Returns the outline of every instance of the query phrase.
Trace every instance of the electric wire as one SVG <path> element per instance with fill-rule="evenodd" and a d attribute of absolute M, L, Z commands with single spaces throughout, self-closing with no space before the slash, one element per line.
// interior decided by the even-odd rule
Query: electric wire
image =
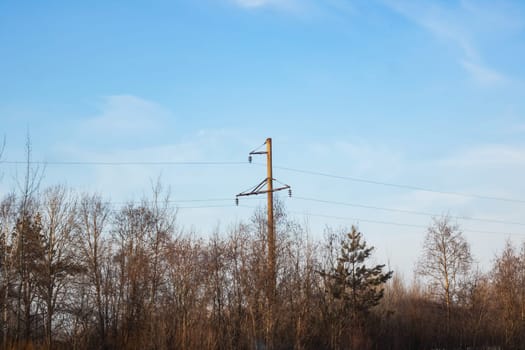
<path fill-rule="evenodd" d="M 421 216 L 434 217 L 440 216 L 440 215 L 433 213 L 401 209 L 381 207 L 361 204 L 327 200 L 323 199 L 298 196 L 291 197 L 298 200 L 344 206 L 353 207 L 376 210 L 404 213 Z M 232 207 L 236 206 L 234 204 L 228 205 L 217 204 L 217 205 L 194 206 L 178 205 L 176 204 L 191 203 L 204 203 L 227 202 L 234 202 L 234 199 L 225 197 L 219 197 L 217 198 L 187 199 L 168 200 L 166 201 L 163 200 L 156 202 L 162 205 L 164 203 L 172 205 L 168 208 L 175 209 L 187 209 Z M 525 223 L 501 220 L 452 215 L 447 215 L 453 219 L 493 223 L 510 225 L 525 226 Z M 131 200 L 129 201 L 104 201 L 104 203 L 110 206 L 125 205 L 145 205 L 154 204 L 156 201 L 148 200 L 141 200 L 135 201 Z M 260 200 L 260 197 L 244 197 L 243 200 L 249 200 L 253 201 Z M 403 224 L 403 226 L 410 226 L 410 224 Z M 336 219 L 341 217 L 332 217 Z"/>
<path fill-rule="evenodd" d="M 385 211 L 402 213 L 423 216 L 435 217 L 442 216 L 437 214 L 433 213 L 417 211 L 402 209 L 381 207 L 377 206 L 366 205 L 354 203 L 340 202 L 321 199 L 304 197 L 298 196 L 294 196 L 295 199 L 306 201 L 322 203 L 344 206 L 353 207 Z M 512 225 L 525 226 L 525 223 L 509 221 L 493 219 L 486 219 L 466 216 L 450 215 L 446 215 L 453 219 L 472 221 L 477 221 L 482 222 L 504 224 Z"/>
<path fill-rule="evenodd" d="M 309 212 L 302 212 L 291 210 L 287 210 L 288 214 L 303 215 L 314 217 L 347 221 L 358 222 L 362 222 L 385 225 L 416 228 L 426 230 L 429 226 L 414 224 L 404 223 L 389 221 L 372 219 L 353 217 L 329 215 Z M 214 205 L 176 206 L 162 207 L 167 209 L 178 210 L 208 209 L 225 208 L 242 208 L 255 210 L 260 208 L 254 206 L 242 205 L 236 205 L 232 203 L 227 205 L 220 204 Z M 172 204 L 181 203 L 202 202 L 233 201 L 232 198 L 210 198 L 206 199 L 188 199 L 160 202 Z M 524 233 L 507 232 L 464 229 L 462 232 L 469 233 L 493 234 L 498 235 L 525 236 Z M 322 200 L 296 196 L 291 198 L 306 200 L 312 200 L 316 202 L 323 202 L 331 204 L 353 206 L 353 203 L 348 203 Z M 153 201 L 140 201 L 137 203 L 133 201 L 124 202 L 104 201 L 102 202 L 107 205 L 128 204 L 135 204 L 139 205 L 145 203 L 153 203 Z M 390 210 L 390 208 L 386 208 L 357 205 L 358 207 L 387 209 Z M 497 222 L 511 224 L 513 222 L 499 221 Z M 119 209 L 112 209 L 111 212 L 119 212 Z M 513 223 L 515 224 L 524 225 L 521 223 Z M 259 199 L 254 197 L 249 199 Z M 412 211 L 405 211 L 412 213 Z"/>
<path fill-rule="evenodd" d="M 305 174 L 350 181 L 391 187 L 414 190 L 418 191 L 465 197 L 487 200 L 491 200 L 515 203 L 520 203 L 525 204 L 525 200 L 510 198 L 484 195 L 472 193 L 466 193 L 450 191 L 438 190 L 418 186 L 385 182 L 354 177 L 338 175 L 315 171 L 294 168 L 283 166 L 274 166 L 274 168 L 286 171 Z"/>
<path fill-rule="evenodd" d="M 161 204 L 165 203 L 172 204 L 182 203 L 203 202 L 212 202 L 231 201 L 231 198 L 209 198 L 207 199 L 194 199 L 160 200 L 155 203 Z M 132 201 L 106 201 L 107 204 L 112 205 L 116 205 L 137 204 L 154 204 L 156 201 L 148 200 L 140 200 L 136 201 L 130 200 Z"/>
<path fill-rule="evenodd" d="M 428 192 L 482 199 L 493 200 L 517 203 L 525 203 L 525 200 L 510 198 L 489 196 L 471 193 L 465 193 L 437 190 L 416 186 L 384 182 L 348 176 L 344 176 L 321 172 L 294 168 L 282 166 L 274 166 L 274 168 L 292 172 L 371 184 Z M 190 166 L 209 166 L 238 165 L 245 164 L 245 162 L 219 161 L 107 161 L 31 161 L 30 164 L 53 165 L 98 165 L 109 166 L 132 165 L 167 165 Z M 354 207 L 410 214 L 424 216 L 439 216 L 432 213 L 402 209 L 390 208 L 353 203 L 340 202 L 321 199 L 295 196 L 296 199 L 321 203 Z M 409 227 L 426 228 L 426 226 L 369 219 L 352 218 L 318 214 L 310 214 L 308 215 L 319 217 L 343 220 L 350 220 L 390 225 Z M 500 220 L 479 218 L 463 216 L 449 216 L 454 219 L 525 226 L 525 223 Z M 233 200 L 230 198 L 210 198 L 206 199 L 185 199 L 166 202 L 172 204 L 180 203 L 203 202 L 213 202 L 228 201 Z M 232 205 L 186 206 L 175 206 L 174 209 L 188 209 L 221 208 L 234 207 L 233 203 Z M 27 161 L 15 161 L 1 160 L 0 164 L 12 164 L 16 165 L 27 164 Z M 478 230 L 474 231 L 464 230 L 466 232 L 472 232 L 498 234 L 504 234 L 503 232 L 485 231 Z M 131 202 L 104 202 L 110 205 L 126 204 Z M 508 233 L 512 235 L 521 235 L 514 233 Z M 148 203 L 146 200 L 139 203 Z M 259 165 L 264 165 L 259 163 L 253 163 Z"/>
<path fill-rule="evenodd" d="M 362 222 L 385 225 L 416 228 L 425 230 L 428 229 L 428 226 L 415 224 L 411 224 L 388 221 L 379 220 L 371 219 L 366 219 L 354 217 L 337 216 L 331 215 L 319 214 L 307 212 L 291 211 L 286 211 L 292 214 L 300 215 L 333 219 L 347 221 L 358 222 L 356 223 Z M 494 231 L 490 231 L 471 229 L 462 229 L 461 231 L 465 233 L 475 233 L 497 235 L 524 236 L 525 236 L 525 233 L 507 232 Z M 242 207 L 247 208 L 256 209 L 256 207 L 247 206 L 243 205 Z"/>
<path fill-rule="evenodd" d="M 310 175 L 375 185 L 433 193 L 445 195 L 449 195 L 488 200 L 525 204 L 525 200 L 513 198 L 486 195 L 474 193 L 466 193 L 453 191 L 439 190 L 426 187 L 388 182 L 334 174 L 285 166 L 274 165 L 274 169 Z M 169 166 L 213 166 L 242 165 L 247 163 L 238 161 L 30 161 L 29 164 L 44 165 L 77 165 L 114 166 L 145 165 L 144 166 L 162 165 Z M 20 161 L 0 160 L 0 164 L 20 165 L 24 165 L 28 163 L 27 161 Z M 265 164 L 253 162 L 253 164 L 264 166 Z"/>
<path fill-rule="evenodd" d="M 29 164 L 42 165 L 80 165 L 78 166 L 86 165 L 109 166 L 149 165 L 154 165 L 193 166 L 209 166 L 232 165 L 237 165 L 246 164 L 245 162 L 235 161 L 30 161 Z M 0 164 L 21 165 L 25 165 L 29 163 L 26 161 L 16 161 L 2 160 Z"/>
<path fill-rule="evenodd" d="M 217 205 L 199 206 L 177 206 L 172 209 L 199 209 L 218 208 L 232 208 L 236 206 L 232 204 L 230 205 Z"/>

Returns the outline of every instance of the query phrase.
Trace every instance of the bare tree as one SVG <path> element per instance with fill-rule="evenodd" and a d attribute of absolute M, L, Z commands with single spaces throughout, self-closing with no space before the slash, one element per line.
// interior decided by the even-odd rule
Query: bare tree
<path fill-rule="evenodd" d="M 150 345 L 156 348 L 161 348 L 163 338 L 160 316 L 163 307 L 159 303 L 162 291 L 166 288 L 166 277 L 168 268 L 167 263 L 168 247 L 170 242 L 174 239 L 175 231 L 176 210 L 170 208 L 170 190 L 164 190 L 159 178 L 152 186 L 152 197 L 149 201 L 145 199 L 142 205 L 148 208 L 151 215 L 152 224 L 149 230 L 146 230 L 145 244 L 148 281 L 150 287 L 146 310 L 147 323 L 146 327 Z"/>
<path fill-rule="evenodd" d="M 277 250 L 278 276 L 277 311 L 276 315 L 279 319 L 276 340 L 277 344 L 292 344 L 296 350 L 306 349 L 310 346 L 310 340 L 317 336 L 314 324 L 319 318 L 317 313 L 319 309 L 318 304 L 320 298 L 324 293 L 321 289 L 321 277 L 316 271 L 317 261 L 315 255 L 316 247 L 308 236 L 307 225 L 301 225 L 283 215 L 278 238 Z"/>
<path fill-rule="evenodd" d="M 432 224 L 428 227 L 426 236 L 423 245 L 423 252 L 418 262 L 416 273 L 427 279 L 432 293 L 435 296 L 444 304 L 446 310 L 447 324 L 447 332 L 448 332 L 450 324 L 452 306 L 457 298 L 461 285 L 462 280 L 470 270 L 472 262 L 472 258 L 469 245 L 463 236 L 462 232 L 457 224 L 453 224 L 447 216 L 439 218 L 434 218 Z"/>
<path fill-rule="evenodd" d="M 110 254 L 110 248 L 105 234 L 107 229 L 110 214 L 108 206 L 102 200 L 99 196 L 93 195 L 84 195 L 81 200 L 78 212 L 78 221 L 77 232 L 80 260 L 84 266 L 87 278 L 88 289 L 92 289 L 88 293 L 89 307 L 95 316 L 96 322 L 96 332 L 99 344 L 102 349 L 108 348 L 108 331 L 110 324 L 110 292 L 111 288 L 109 284 L 110 278 L 107 267 Z M 91 312 L 80 309 L 78 312 L 81 318 L 84 314 L 88 314 Z M 82 284 L 81 288 L 83 291 L 84 287 Z M 80 303 L 78 307 L 83 306 Z"/>
<path fill-rule="evenodd" d="M 509 240 L 506 245 L 501 255 L 497 257 L 493 270 L 493 277 L 494 287 L 496 292 L 500 322 L 499 322 L 503 331 L 505 344 L 508 349 L 518 349 L 522 348 L 525 338 L 524 334 L 525 330 L 525 247 L 519 255 Z"/>
<path fill-rule="evenodd" d="M 39 294 L 45 304 L 45 321 L 46 343 L 49 348 L 53 348 L 53 324 L 55 313 L 60 306 L 64 312 L 64 304 L 66 289 L 71 277 L 81 272 L 80 265 L 77 261 L 73 243 L 73 232 L 76 227 L 76 205 L 71 195 L 61 185 L 44 190 L 42 208 L 42 232 L 43 254 L 37 279 Z"/>
<path fill-rule="evenodd" d="M 15 238 L 14 235 L 15 230 L 17 213 L 16 208 L 16 199 L 13 193 L 5 197 L 0 203 L 0 277 L 0 292 L 1 290 L 0 300 L 2 311 L 2 337 L 3 347 L 7 349 L 7 345 L 9 334 L 9 324 L 11 307 L 10 302 L 10 296 L 15 283 L 13 266 L 16 260 L 16 255 L 13 242 Z"/>
<path fill-rule="evenodd" d="M 20 193 L 20 210 L 21 214 L 26 214 L 30 210 L 30 206 L 35 199 L 35 196 L 40 187 L 41 182 L 43 178 L 45 169 L 32 163 L 32 144 L 29 132 L 26 137 L 26 161 L 25 172 L 22 178 L 22 182 L 20 182 L 20 177 L 17 175 L 17 182 Z"/>

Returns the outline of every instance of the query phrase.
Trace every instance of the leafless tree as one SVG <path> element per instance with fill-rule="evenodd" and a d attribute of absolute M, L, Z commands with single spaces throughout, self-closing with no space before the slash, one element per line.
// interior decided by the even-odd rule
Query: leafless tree
<path fill-rule="evenodd" d="M 463 278 L 467 275 L 470 270 L 473 259 L 470 252 L 470 246 L 463 236 L 462 232 L 457 224 L 453 224 L 447 216 L 439 218 L 434 218 L 432 224 L 428 227 L 426 236 L 423 245 L 423 251 L 417 265 L 416 272 L 427 280 L 430 288 L 430 292 L 444 304 L 446 312 L 446 323 L 448 332 L 450 325 L 452 307 L 458 297 Z"/>
<path fill-rule="evenodd" d="M 506 347 L 510 349 L 518 349 L 523 346 L 525 339 L 525 245 L 520 255 L 509 240 L 506 245 L 501 255 L 497 257 L 493 270 L 494 287 L 496 292 L 501 326 L 503 330 L 505 343 Z"/>
<path fill-rule="evenodd" d="M 61 326 L 55 318 L 55 312 L 59 309 L 64 312 L 65 293 L 72 278 L 76 277 L 82 270 L 75 251 L 73 241 L 73 233 L 77 225 L 76 218 L 76 204 L 72 195 L 63 186 L 57 186 L 46 189 L 43 194 L 42 209 L 42 232 L 41 236 L 43 249 L 43 253 L 37 277 L 39 295 L 45 305 L 45 323 L 46 343 L 49 348 L 53 348 L 53 328 Z"/>
<path fill-rule="evenodd" d="M 6 349 L 9 335 L 9 327 L 10 315 L 12 311 L 10 296 L 11 296 L 15 281 L 14 276 L 14 264 L 16 260 L 16 253 L 14 248 L 16 220 L 17 215 L 16 204 L 16 199 L 14 194 L 8 194 L 0 203 L 0 254 L 1 258 L 0 263 L 0 282 L 2 317 L 2 337 L 3 347 Z"/>
<path fill-rule="evenodd" d="M 84 316 L 94 313 L 96 321 L 96 334 L 101 348 L 106 349 L 108 345 L 108 339 L 110 323 L 110 311 L 111 275 L 107 272 L 111 271 L 110 267 L 111 251 L 107 237 L 110 213 L 108 205 L 103 202 L 99 195 L 85 195 L 81 198 L 78 210 L 78 222 L 76 234 L 80 260 L 84 267 L 85 278 L 79 280 L 80 296 L 87 295 L 87 302 L 90 310 L 84 310 L 82 303 L 77 304 L 77 314 L 81 322 L 87 322 Z M 92 326 L 88 322 L 85 327 Z"/>

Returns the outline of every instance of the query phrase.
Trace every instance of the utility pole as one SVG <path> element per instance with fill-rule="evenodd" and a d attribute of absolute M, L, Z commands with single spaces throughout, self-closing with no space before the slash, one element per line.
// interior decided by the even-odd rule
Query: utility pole
<path fill-rule="evenodd" d="M 268 217 L 267 221 L 268 245 L 268 261 L 269 287 L 269 294 L 270 305 L 272 305 L 276 294 L 276 255 L 275 228 L 273 210 L 273 179 L 272 156 L 272 139 L 267 137 L 266 142 L 267 168 L 267 211 Z"/>
<path fill-rule="evenodd" d="M 236 205 L 239 201 L 239 197 L 263 194 L 267 193 L 267 212 L 268 216 L 267 221 L 267 252 L 268 256 L 267 269 L 268 287 L 267 291 L 268 311 L 268 318 L 266 327 L 267 335 L 267 345 L 269 349 L 273 348 L 274 307 L 276 294 L 276 246 L 275 227 L 273 207 L 273 193 L 287 189 L 290 197 L 291 195 L 291 186 L 284 184 L 276 188 L 273 187 L 273 177 L 272 154 L 272 138 L 267 138 L 265 142 L 266 147 L 266 151 L 259 151 L 255 150 L 249 153 L 249 162 L 252 163 L 252 155 L 259 155 L 266 154 L 267 177 L 252 189 L 240 193 L 236 195 Z"/>

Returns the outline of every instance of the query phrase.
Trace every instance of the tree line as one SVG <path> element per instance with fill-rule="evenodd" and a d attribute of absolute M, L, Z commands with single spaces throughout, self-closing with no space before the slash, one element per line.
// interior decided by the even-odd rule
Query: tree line
<path fill-rule="evenodd" d="M 159 183 L 153 187 L 150 197 L 140 202 L 113 207 L 97 194 L 77 194 L 61 185 L 40 189 L 35 171 L 28 166 L 25 178 L 16 192 L 5 194 L 0 201 L 0 345 L 4 349 L 353 349 L 523 349 L 525 342 L 525 246 L 519 248 L 508 242 L 488 272 L 476 271 L 469 246 L 459 226 L 446 217 L 435 218 L 429 225 L 416 269 L 417 279 L 409 284 L 384 265 L 371 263 L 374 248 L 368 245 L 363 234 L 355 226 L 345 230 L 326 229 L 322 239 L 311 239 L 308 227 L 290 218 L 281 202 L 277 201 L 274 209 L 276 225 L 276 294 L 271 306 L 265 292 L 268 288 L 266 208 L 257 208 L 249 220 L 232 225 L 223 232 L 213 232 L 204 238 L 179 228 L 167 193 Z"/>

